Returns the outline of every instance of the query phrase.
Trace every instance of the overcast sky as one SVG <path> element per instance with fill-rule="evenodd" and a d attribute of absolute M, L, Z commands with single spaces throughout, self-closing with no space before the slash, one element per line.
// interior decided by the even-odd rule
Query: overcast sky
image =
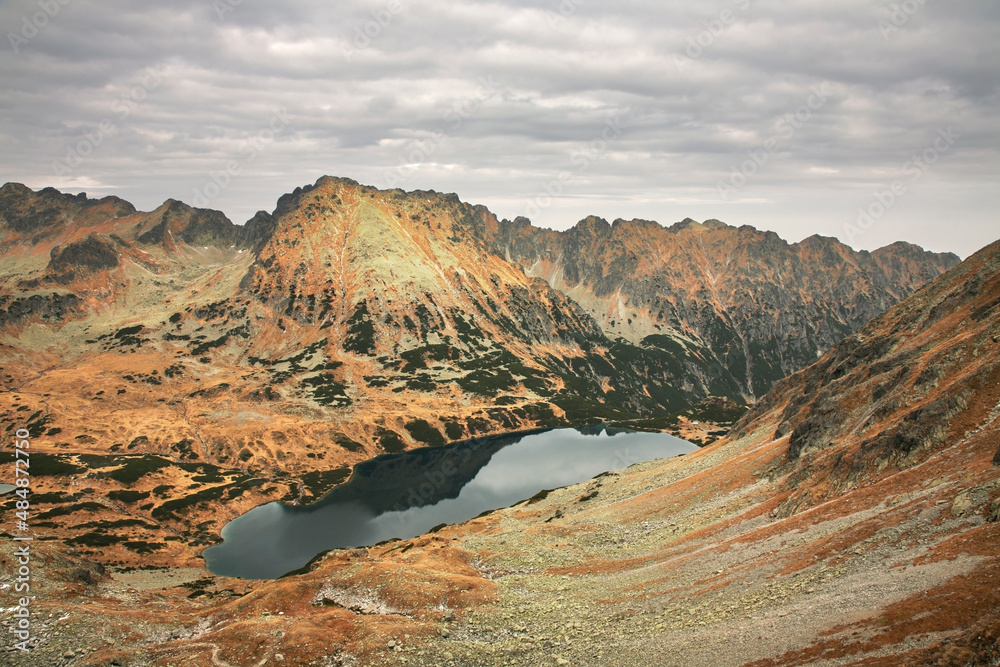
<path fill-rule="evenodd" d="M 900 239 L 965 256 L 1000 237 L 1000 3 L 995 0 L 816 0 L 624 1 L 290 0 L 174 0 L 157 4 L 132 0 L 0 0 L 0 180 L 125 198 L 147 211 L 169 198 L 221 210 L 240 224 L 260 209 L 273 210 L 278 196 L 328 173 L 373 185 L 454 192 L 509 219 L 523 214 L 541 226 L 567 228 L 588 214 L 672 223 L 687 217 L 774 230 L 791 242 L 819 232 L 868 250 Z"/>

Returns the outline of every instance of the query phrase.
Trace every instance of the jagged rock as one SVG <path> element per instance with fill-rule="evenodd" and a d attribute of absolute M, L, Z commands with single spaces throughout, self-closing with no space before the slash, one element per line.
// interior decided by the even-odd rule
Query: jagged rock
<path fill-rule="evenodd" d="M 1000 283 L 1000 243 L 981 250 L 964 265 L 964 271 L 954 270 L 908 300 L 905 307 L 894 308 L 839 344 L 812 367 L 782 381 L 735 426 L 730 437 L 743 437 L 766 415 L 777 415 L 774 439 L 790 433 L 787 461 L 798 470 L 787 479 L 793 494 L 781 504 L 781 513 L 795 512 L 875 478 L 891 466 L 902 471 L 917 464 L 967 432 L 954 421 L 968 409 L 990 374 L 953 377 L 992 334 L 992 320 L 966 318 L 965 346 L 954 348 L 951 319 L 957 310 L 973 314 L 996 300 Z M 965 516 L 988 501 L 984 491 L 974 489 L 952 500 L 952 515 Z M 837 451 L 836 457 L 826 459 L 831 479 L 817 496 L 812 485 L 816 462 L 827 451 Z M 970 291 L 968 280 L 978 276 L 978 287 Z M 857 445 L 845 450 L 841 443 L 856 439 Z M 922 345 L 912 344 L 919 334 Z M 993 463 L 1000 463 L 999 453 Z"/>
<path fill-rule="evenodd" d="M 814 362 L 818 356 L 880 313 L 959 262 L 957 255 L 928 253 L 911 244 L 897 243 L 872 252 L 857 252 L 833 239 L 816 236 L 788 245 L 775 234 L 745 226 L 736 229 L 714 219 L 701 224 L 689 219 L 667 228 L 647 220 L 608 221 L 591 216 L 564 233 L 535 228 L 524 217 L 485 226 L 498 252 L 580 302 L 610 336 L 621 336 L 645 347 L 664 342 L 690 352 L 679 359 L 688 381 L 703 384 L 715 395 L 739 395 L 745 400 L 764 395 L 777 380 Z M 775 317 L 759 317 L 764 311 Z"/>
<path fill-rule="evenodd" d="M 256 231 L 234 225 L 226 216 L 219 211 L 193 208 L 177 200 L 168 200 L 165 204 L 144 219 L 131 232 L 138 243 L 146 245 L 157 244 L 172 245 L 179 240 L 191 245 L 204 246 L 226 247 L 246 244 L 245 239 L 248 231 Z"/>
<path fill-rule="evenodd" d="M 83 193 L 76 195 L 64 194 L 53 188 L 44 188 L 36 193 L 22 184 L 8 183 L 0 187 L 0 228 L 6 227 L 14 232 L 36 241 L 53 235 L 70 223 L 80 227 L 85 227 L 101 220 L 126 216 L 137 212 L 133 205 L 116 197 L 106 197 L 99 200 L 91 200 Z"/>

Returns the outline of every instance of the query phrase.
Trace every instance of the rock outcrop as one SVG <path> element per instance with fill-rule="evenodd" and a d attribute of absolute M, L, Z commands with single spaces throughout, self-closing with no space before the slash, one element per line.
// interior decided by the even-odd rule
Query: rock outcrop
<path fill-rule="evenodd" d="M 52 249 L 48 266 L 49 271 L 61 274 L 74 274 L 78 272 L 85 274 L 116 268 L 120 265 L 120 257 L 113 244 L 95 235 L 91 235 L 82 240 L 71 243 L 64 247 L 57 246 Z M 73 279 L 71 275 L 67 280 Z"/>

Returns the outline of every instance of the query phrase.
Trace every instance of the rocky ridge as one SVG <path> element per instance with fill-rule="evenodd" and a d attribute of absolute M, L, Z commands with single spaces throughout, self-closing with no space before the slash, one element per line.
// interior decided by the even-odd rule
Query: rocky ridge
<path fill-rule="evenodd" d="M 725 369 L 726 393 L 750 401 L 765 394 L 776 381 L 812 363 L 835 344 L 960 261 L 954 254 L 934 254 L 907 243 L 897 243 L 872 252 L 856 251 L 832 238 L 813 236 L 793 245 L 750 226 L 735 228 L 713 219 L 701 224 L 689 219 L 668 228 L 647 220 L 608 221 L 591 216 L 564 232 L 536 228 L 525 219 L 499 221 L 492 238 L 496 251 L 580 304 L 610 337 L 621 337 L 643 347 L 681 346 L 698 351 Z"/>

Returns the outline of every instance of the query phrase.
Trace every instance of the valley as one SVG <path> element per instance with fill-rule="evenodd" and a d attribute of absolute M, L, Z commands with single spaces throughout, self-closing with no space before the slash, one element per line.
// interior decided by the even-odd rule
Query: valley
<path fill-rule="evenodd" d="M 99 200 L 10 184 L 0 187 L 0 418 L 6 436 L 23 427 L 31 434 L 35 652 L 0 654 L 17 665 L 573 665 L 995 664 L 1000 627 L 996 551 L 1000 496 L 1000 246 L 990 246 L 965 261 L 899 243 L 868 254 L 819 236 L 791 245 L 771 234 L 717 223 L 584 220 L 567 233 L 539 229 L 435 192 L 379 191 L 346 179 L 323 177 L 239 227 L 217 213 L 170 201 L 151 213 L 112 197 Z M 269 502 L 310 505 L 372 458 L 515 432 L 596 425 L 677 434 L 703 448 L 679 458 L 643 462 L 418 536 L 368 547 L 334 550 L 284 579 L 256 581 L 212 575 L 201 558 L 230 520 Z M 0 587 L 16 566 L 12 540 L 0 552 Z M 14 503 L 5 495 L 0 510 L 10 537 Z M 13 470 L 14 453 L 3 450 L 0 465 Z"/>

